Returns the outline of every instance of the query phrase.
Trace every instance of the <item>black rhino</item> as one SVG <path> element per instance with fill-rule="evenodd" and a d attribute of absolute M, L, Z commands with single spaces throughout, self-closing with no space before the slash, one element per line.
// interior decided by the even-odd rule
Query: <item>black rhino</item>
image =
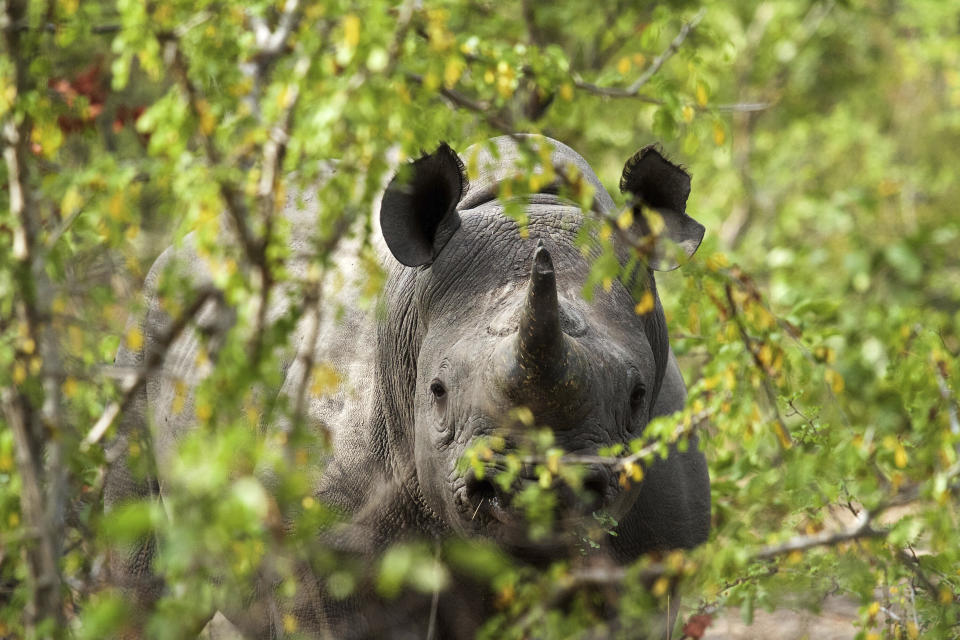
<path fill-rule="evenodd" d="M 591 263 L 574 242 L 587 214 L 559 194 L 562 177 L 580 176 L 595 189 L 593 206 L 598 214 L 617 215 L 615 204 L 583 157 L 562 143 L 536 136 L 506 136 L 464 152 L 480 173 L 468 183 L 461 158 L 446 145 L 413 162 L 388 185 L 379 210 L 388 279 L 382 293 L 385 314 L 348 309 L 339 321 L 325 320 L 314 348 L 299 326 L 281 394 L 295 394 L 306 362 L 332 362 L 344 375 L 345 385 L 331 397 L 308 399 L 310 420 L 332 434 L 333 457 L 318 481 L 316 496 L 352 515 L 353 528 L 330 543 L 368 550 L 382 549 L 403 536 L 487 536 L 519 558 L 541 559 L 551 553 L 549 544 L 528 541 L 524 524 L 497 483 L 455 471 L 458 459 L 476 438 L 499 433 L 509 448 L 513 432 L 505 420 L 515 406 L 529 407 L 538 423 L 552 428 L 558 445 L 568 452 L 586 453 L 640 436 L 650 419 L 682 409 L 687 392 L 672 351 L 651 268 L 638 268 L 632 277 L 645 279 L 655 302 L 651 311 L 640 315 L 625 283 L 599 289 L 590 303 L 581 294 Z M 584 483 L 590 499 L 569 493 L 561 495 L 562 515 L 575 517 L 603 509 L 619 521 L 607 551 L 616 562 L 627 562 L 646 551 L 697 546 L 708 536 L 710 507 L 708 470 L 694 438 L 689 447 L 649 466 L 639 487 L 624 491 L 607 468 L 590 468 Z M 191 428 L 190 390 L 207 373 L 194 365 L 199 334 L 226 331 L 233 315 L 212 301 L 197 318 L 197 328 L 176 339 L 161 369 L 152 374 L 119 427 L 118 455 L 107 480 L 108 506 L 164 486 L 165 462 L 179 438 Z M 704 228 L 685 213 L 690 177 L 649 146 L 626 163 L 620 190 L 662 216 L 665 236 L 689 256 L 699 245 Z M 116 360 L 120 366 L 140 366 L 172 321 L 158 308 L 154 288 L 158 274 L 173 265 L 201 286 L 212 281 L 189 242 L 159 258 L 147 279 L 148 312 L 140 324 L 146 341 L 138 353 L 122 348 Z M 331 605 L 318 593 L 300 602 L 304 629 L 340 637 L 401 636 L 402 624 L 370 621 L 357 602 Z M 515 176 L 525 146 L 551 159 L 557 178 L 523 199 L 529 227 L 522 235 L 497 196 L 502 182 Z M 127 437 L 151 424 L 159 482 L 137 482 L 122 460 Z M 143 598 L 155 597 L 158 586 L 149 579 L 150 544 L 115 558 L 112 571 Z M 292 270 L 308 268 L 310 227 L 316 208 L 308 198 L 284 212 L 294 223 Z M 457 606 L 455 588 L 440 607 L 439 637 L 466 635 L 478 621 L 480 605 Z M 269 635 L 278 626 L 265 614 L 230 616 L 252 637 Z M 186 409 L 170 409 L 176 386 L 187 384 Z M 655 251 L 649 262 L 653 268 L 672 268 L 666 252 Z M 638 214 L 635 233 L 647 231 Z"/>

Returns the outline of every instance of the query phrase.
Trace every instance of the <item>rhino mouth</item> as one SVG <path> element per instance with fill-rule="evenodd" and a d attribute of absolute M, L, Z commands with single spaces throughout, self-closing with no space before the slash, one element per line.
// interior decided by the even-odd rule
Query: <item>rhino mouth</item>
<path fill-rule="evenodd" d="M 455 500 L 462 519 L 468 523 L 468 529 L 488 536 L 494 530 L 513 536 L 522 534 L 528 530 L 529 520 L 524 509 L 517 505 L 516 496 L 529 484 L 537 484 L 538 478 L 532 473 L 522 473 L 507 490 L 495 478 L 502 470 L 489 466 L 481 479 L 473 470 L 468 471 L 461 486 L 455 491 Z M 584 478 L 581 487 L 575 489 L 559 481 L 546 489 L 554 493 L 556 505 L 553 514 L 553 524 L 558 533 L 571 529 L 584 519 L 605 509 L 617 492 L 609 473 L 599 469 L 589 471 Z"/>

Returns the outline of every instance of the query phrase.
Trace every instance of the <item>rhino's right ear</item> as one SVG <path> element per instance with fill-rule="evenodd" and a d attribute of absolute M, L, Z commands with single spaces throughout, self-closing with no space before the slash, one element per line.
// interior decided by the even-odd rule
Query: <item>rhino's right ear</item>
<path fill-rule="evenodd" d="M 413 266 L 431 264 L 461 224 L 456 209 L 465 189 L 464 166 L 457 154 L 446 143 L 442 143 L 434 153 L 425 155 L 402 168 L 389 184 L 381 202 L 380 218 L 382 234 L 391 253 L 402 265 Z"/>
<path fill-rule="evenodd" d="M 635 154 L 625 165 L 620 183 L 620 192 L 632 194 L 634 201 L 635 224 L 639 224 L 644 235 L 649 233 L 640 205 L 644 205 L 657 211 L 663 217 L 664 227 L 659 237 L 669 239 L 675 246 L 671 248 L 668 243 L 656 242 L 649 266 L 655 270 L 668 271 L 679 267 L 678 248 L 681 260 L 685 254 L 686 259 L 693 255 L 701 243 L 705 230 L 701 224 L 685 213 L 686 203 L 690 190 L 690 176 L 684 169 L 672 163 L 663 156 L 656 145 L 649 145 Z"/>

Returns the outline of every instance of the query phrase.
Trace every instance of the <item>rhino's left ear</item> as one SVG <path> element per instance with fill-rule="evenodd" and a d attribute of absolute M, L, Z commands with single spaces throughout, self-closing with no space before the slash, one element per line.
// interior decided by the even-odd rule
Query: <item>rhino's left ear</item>
<path fill-rule="evenodd" d="M 417 266 L 431 264 L 461 224 L 456 209 L 465 188 L 465 177 L 463 163 L 455 152 L 446 143 L 442 143 L 434 153 L 425 155 L 401 169 L 389 184 L 381 202 L 380 218 L 382 234 L 390 251 L 399 262 L 407 266 Z"/>
<path fill-rule="evenodd" d="M 661 271 L 668 271 L 679 267 L 678 249 L 688 258 L 694 254 L 701 243 L 705 230 L 703 226 L 685 213 L 686 202 L 690 191 L 690 176 L 686 171 L 664 158 L 655 145 L 650 145 L 637 152 L 625 165 L 620 183 L 620 192 L 633 194 L 635 223 L 642 226 L 644 235 L 650 232 L 640 208 L 641 204 L 658 212 L 663 219 L 664 227 L 659 237 L 669 239 L 675 246 L 665 246 L 671 243 L 656 243 L 650 262 L 650 268 Z"/>

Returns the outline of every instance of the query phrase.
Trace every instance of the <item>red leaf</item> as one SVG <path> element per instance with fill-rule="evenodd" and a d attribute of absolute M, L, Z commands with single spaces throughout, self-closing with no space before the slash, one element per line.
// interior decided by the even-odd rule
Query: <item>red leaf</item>
<path fill-rule="evenodd" d="M 683 633 L 688 637 L 698 640 L 703 637 L 707 629 L 712 622 L 712 616 L 708 614 L 698 614 L 691 616 L 683 628 Z"/>

